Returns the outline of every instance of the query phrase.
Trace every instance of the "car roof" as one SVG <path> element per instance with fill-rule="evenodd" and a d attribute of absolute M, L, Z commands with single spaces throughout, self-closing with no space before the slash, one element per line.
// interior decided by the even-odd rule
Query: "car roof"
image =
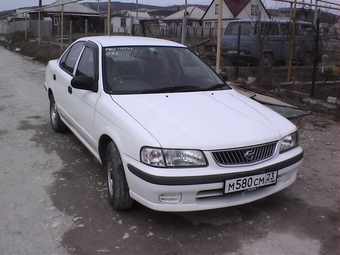
<path fill-rule="evenodd" d="M 238 23 L 249 22 L 253 23 L 253 22 L 270 23 L 277 23 L 284 24 L 292 22 L 289 20 L 271 19 L 262 19 L 258 20 L 246 19 L 241 19 L 237 20 L 233 20 L 228 23 Z M 295 21 L 295 23 L 299 24 L 303 24 L 310 25 L 313 23 L 302 21 Z"/>
<path fill-rule="evenodd" d="M 159 46 L 180 47 L 184 48 L 187 46 L 172 41 L 161 39 L 147 37 L 133 36 L 93 36 L 89 37 L 84 37 L 77 40 L 78 41 L 92 41 L 102 45 L 103 47 L 116 46 Z"/>

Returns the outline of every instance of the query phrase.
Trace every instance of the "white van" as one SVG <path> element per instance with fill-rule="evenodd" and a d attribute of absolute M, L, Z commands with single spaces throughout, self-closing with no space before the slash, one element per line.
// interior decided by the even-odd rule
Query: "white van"
<path fill-rule="evenodd" d="M 263 66 L 270 66 L 277 63 L 283 63 L 288 62 L 291 43 L 292 30 L 290 20 L 237 20 L 230 22 L 226 28 L 222 37 L 222 53 L 226 58 L 230 60 L 233 65 L 240 64 L 258 64 L 261 57 L 263 58 Z M 312 65 L 316 56 L 319 62 L 322 58 L 321 50 L 322 46 L 321 40 L 318 41 L 318 52 L 315 54 L 315 32 L 312 24 L 308 22 L 303 22 L 299 21 L 295 23 L 295 50 L 293 56 L 293 60 L 304 65 Z"/>

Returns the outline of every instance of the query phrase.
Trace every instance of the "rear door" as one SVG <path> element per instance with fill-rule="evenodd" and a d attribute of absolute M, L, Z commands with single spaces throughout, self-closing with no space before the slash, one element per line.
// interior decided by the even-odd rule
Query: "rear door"
<path fill-rule="evenodd" d="M 59 113 L 64 121 L 70 125 L 72 123 L 70 115 L 70 107 L 69 102 L 72 101 L 72 95 L 68 91 L 71 81 L 74 76 L 73 74 L 75 69 L 75 67 L 81 52 L 83 50 L 85 43 L 84 41 L 79 41 L 69 47 L 62 56 L 59 62 L 59 69 L 55 71 L 52 75 L 55 82 L 52 88 L 55 100 L 56 101 Z"/>

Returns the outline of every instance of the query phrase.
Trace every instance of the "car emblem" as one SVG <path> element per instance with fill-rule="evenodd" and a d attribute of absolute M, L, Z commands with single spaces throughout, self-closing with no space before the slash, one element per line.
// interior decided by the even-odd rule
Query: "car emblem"
<path fill-rule="evenodd" d="M 249 162 L 251 162 L 254 158 L 255 154 L 255 150 L 254 149 L 251 149 L 247 150 L 244 154 L 245 159 Z"/>

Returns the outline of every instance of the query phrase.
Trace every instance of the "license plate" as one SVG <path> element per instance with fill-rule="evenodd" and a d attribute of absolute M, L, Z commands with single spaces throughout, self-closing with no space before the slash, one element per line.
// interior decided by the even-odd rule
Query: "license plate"
<path fill-rule="evenodd" d="M 225 182 L 225 187 L 224 191 L 225 193 L 229 193 L 241 191 L 245 190 L 248 191 L 254 190 L 264 186 L 273 185 L 275 185 L 277 180 L 277 171 L 272 171 L 274 172 L 270 172 L 262 174 L 255 175 L 227 180 Z"/>

